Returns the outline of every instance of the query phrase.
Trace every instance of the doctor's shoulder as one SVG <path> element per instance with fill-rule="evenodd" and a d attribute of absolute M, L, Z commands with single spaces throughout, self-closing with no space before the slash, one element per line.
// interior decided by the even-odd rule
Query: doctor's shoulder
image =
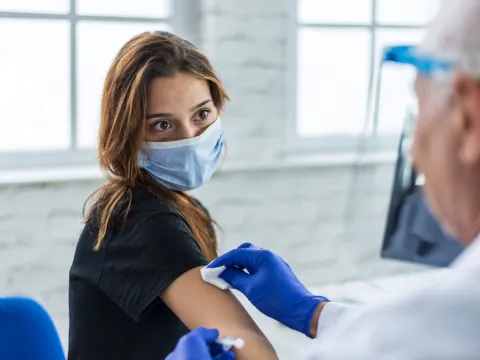
<path fill-rule="evenodd" d="M 335 353 L 340 360 L 354 354 L 356 359 L 388 358 L 403 359 L 480 359 L 480 289 L 479 270 L 467 273 L 447 272 L 437 281 L 395 296 L 387 296 L 382 300 L 362 307 L 325 337 L 317 346 L 316 354 L 326 354 Z M 339 343 L 346 345 L 338 348 Z"/>

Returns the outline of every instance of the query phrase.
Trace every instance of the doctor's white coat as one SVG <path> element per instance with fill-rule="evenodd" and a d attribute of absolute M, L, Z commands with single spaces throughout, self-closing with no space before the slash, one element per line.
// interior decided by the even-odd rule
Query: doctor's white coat
<path fill-rule="evenodd" d="M 343 306 L 333 302 L 326 305 L 320 317 L 318 332 L 318 343 L 308 360 L 480 360 L 480 235 L 452 265 L 452 270 L 446 273 L 442 283 L 426 284 L 424 288 L 408 293 L 396 298 L 359 308 Z"/>

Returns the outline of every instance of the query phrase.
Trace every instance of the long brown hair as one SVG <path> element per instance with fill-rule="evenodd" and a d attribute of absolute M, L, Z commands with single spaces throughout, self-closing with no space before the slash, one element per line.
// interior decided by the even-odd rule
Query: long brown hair
<path fill-rule="evenodd" d="M 123 46 L 114 60 L 106 77 L 102 98 L 98 153 L 100 165 L 107 177 L 107 183 L 92 194 L 86 202 L 92 202 L 86 217 L 86 222 L 95 220 L 98 227 L 98 233 L 95 250 L 99 249 L 119 207 L 126 207 L 125 216 L 127 215 L 132 201 L 132 189 L 139 187 L 145 188 L 174 208 L 190 227 L 195 238 L 207 259 L 212 260 L 217 256 L 217 244 L 215 235 L 212 231 L 212 220 L 209 214 L 202 209 L 196 201 L 186 194 L 168 189 L 157 182 L 138 166 L 138 153 L 144 138 L 148 85 L 154 78 L 172 76 L 177 72 L 189 73 L 207 81 L 209 86 L 214 105 L 220 111 L 228 97 L 220 81 L 216 75 L 208 59 L 191 43 L 175 35 L 165 32 L 146 32 L 134 37 Z"/>

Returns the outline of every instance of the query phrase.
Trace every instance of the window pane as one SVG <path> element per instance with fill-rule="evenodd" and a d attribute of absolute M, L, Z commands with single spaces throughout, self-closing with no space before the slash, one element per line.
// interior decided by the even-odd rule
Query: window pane
<path fill-rule="evenodd" d="M 406 109 L 405 107 L 412 97 L 412 89 L 415 73 L 412 68 L 405 66 L 390 66 L 386 65 L 382 74 L 382 82 L 378 122 L 378 132 L 384 134 L 398 134 L 401 132 Z M 389 29 L 377 30 L 376 37 L 376 54 L 375 79 L 377 79 L 381 58 L 382 51 L 386 46 L 395 45 L 416 44 L 420 43 L 424 36 L 426 30 L 420 29 L 401 30 Z"/>
<path fill-rule="evenodd" d="M 83 148 L 94 147 L 96 143 L 99 122 L 101 95 L 106 74 L 115 56 L 122 46 L 132 37 L 144 31 L 163 30 L 168 30 L 166 24 L 158 23 L 107 23 L 87 21 L 83 21 L 78 23 L 77 66 L 77 134 L 79 147 Z"/>
<path fill-rule="evenodd" d="M 5 19 L 0 21 L 0 33 L 9 35 L 1 37 L 0 69 L 0 151 L 21 151 L 67 149 L 70 144 L 70 109 L 69 24 L 65 21 L 53 20 L 15 20 Z"/>
<path fill-rule="evenodd" d="M 297 130 L 299 135 L 307 137 L 319 135 L 340 134 L 358 134 L 363 128 L 365 119 L 367 91 L 370 71 L 370 36 L 368 30 L 348 29 L 300 29 L 299 34 L 299 52 L 298 57 Z"/>
<path fill-rule="evenodd" d="M 171 15 L 171 0 L 141 0 L 129 1 L 107 0 L 77 0 L 77 11 L 79 14 L 94 15 L 117 16 L 145 17 L 160 18 L 164 18 Z"/>
<path fill-rule="evenodd" d="M 428 23 L 436 13 L 438 11 L 441 0 L 377 0 L 377 10 L 376 15 L 378 23 L 387 24 L 416 25 L 424 25 Z"/>
<path fill-rule="evenodd" d="M 13 12 L 26 12 L 30 13 L 34 12 L 47 13 L 68 13 L 70 8 L 70 0 L 0 0 L 0 11 Z"/>
<path fill-rule="evenodd" d="M 371 22 L 372 6 L 372 0 L 298 0 L 298 14 L 300 22 L 313 23 L 364 23 L 366 24 Z"/>

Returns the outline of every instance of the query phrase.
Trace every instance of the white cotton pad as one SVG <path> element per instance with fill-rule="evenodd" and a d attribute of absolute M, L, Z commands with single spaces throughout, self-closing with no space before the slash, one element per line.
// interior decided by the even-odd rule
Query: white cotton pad
<path fill-rule="evenodd" d="M 243 339 L 239 338 L 225 337 L 227 338 L 219 338 L 215 340 L 215 342 L 223 347 L 224 351 L 229 351 L 233 348 L 235 348 L 239 350 L 243 348 L 245 346 L 245 342 Z"/>
<path fill-rule="evenodd" d="M 220 278 L 219 279 L 219 275 L 227 268 L 225 266 L 222 266 L 214 268 L 209 268 L 205 267 L 200 270 L 201 272 L 202 279 L 206 282 L 217 287 L 218 288 L 222 290 L 226 290 L 231 288 L 231 287 L 227 282 Z"/>

